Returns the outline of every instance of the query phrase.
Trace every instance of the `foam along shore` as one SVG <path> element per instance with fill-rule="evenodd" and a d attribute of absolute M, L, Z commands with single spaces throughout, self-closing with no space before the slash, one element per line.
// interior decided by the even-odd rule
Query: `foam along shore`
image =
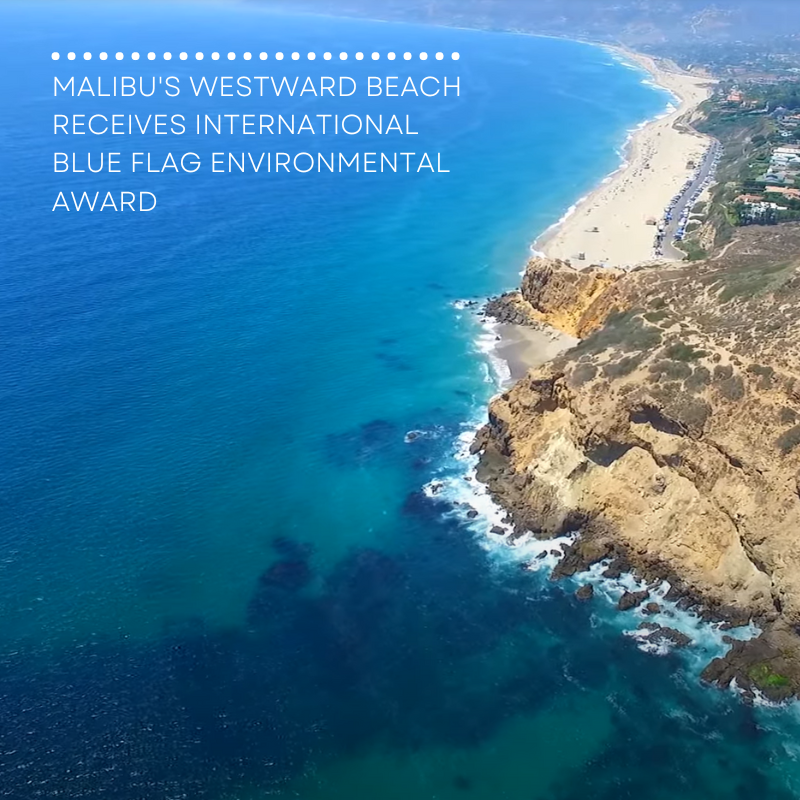
<path fill-rule="evenodd" d="M 627 268 L 653 261 L 656 228 L 647 221 L 660 221 L 670 203 L 693 172 L 692 164 L 700 164 L 710 145 L 710 140 L 689 129 L 684 122 L 710 94 L 710 80 L 689 75 L 667 67 L 647 56 L 619 48 L 610 48 L 621 61 L 648 71 L 653 83 L 671 93 L 675 99 L 666 114 L 650 121 L 635 131 L 626 146 L 625 163 L 571 211 L 562 222 L 545 233 L 534 246 L 549 257 L 570 260 L 574 266 L 597 264 L 614 267 Z"/>

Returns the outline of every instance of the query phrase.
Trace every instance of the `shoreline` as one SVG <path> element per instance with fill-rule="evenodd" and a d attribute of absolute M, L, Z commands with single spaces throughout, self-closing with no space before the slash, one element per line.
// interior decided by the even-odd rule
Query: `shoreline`
<path fill-rule="evenodd" d="M 689 583 L 681 573 L 660 560 L 644 558 L 630 544 L 603 531 L 572 527 L 549 536 L 523 530 L 532 508 L 517 504 L 492 484 L 493 463 L 485 464 L 484 440 L 488 426 L 485 417 L 459 435 L 455 460 L 466 465 L 466 469 L 432 478 L 422 489 L 427 498 L 440 498 L 452 504 L 452 513 L 486 541 L 484 548 L 504 563 L 514 564 L 546 581 L 558 583 L 564 595 L 579 603 L 595 601 L 593 616 L 601 626 L 629 640 L 638 650 L 655 657 L 677 657 L 701 687 L 718 686 L 752 706 L 780 708 L 787 702 L 782 686 L 764 688 L 753 682 L 737 684 L 737 676 L 753 651 L 758 652 L 773 621 L 766 615 L 750 613 L 740 606 L 720 604 Z M 501 376 L 495 371 L 496 398 L 505 398 L 530 370 L 547 363 L 578 341 L 541 322 L 529 325 L 496 321 L 483 317 L 484 337 L 500 338 L 483 354 L 504 360 L 508 370 Z M 523 346 L 542 348 L 546 344 L 555 351 L 548 355 L 536 349 L 537 364 L 526 367 L 519 351 L 504 356 L 503 347 L 513 348 L 527 331 Z M 562 456 L 554 451 L 545 470 L 556 468 Z M 515 376 L 514 359 L 523 372 Z"/>
<path fill-rule="evenodd" d="M 729 649 L 729 641 L 748 641 L 762 632 L 754 622 L 733 626 L 723 618 L 704 613 L 702 601 L 687 591 L 676 577 L 647 575 L 630 563 L 625 563 L 620 551 L 607 553 L 588 562 L 579 555 L 582 538 L 576 531 L 549 538 L 539 538 L 529 532 L 518 536 L 509 517 L 509 511 L 480 479 L 471 449 L 482 428 L 478 427 L 459 436 L 455 461 L 469 465 L 465 470 L 433 478 L 421 489 L 426 497 L 444 499 L 453 505 L 453 513 L 485 539 L 485 548 L 504 562 L 511 563 L 549 582 L 557 582 L 565 595 L 581 600 L 599 599 L 599 623 L 632 640 L 642 652 L 657 656 L 680 652 L 699 680 L 704 669 L 713 658 L 723 656 Z M 623 597 L 638 592 L 647 595 L 640 604 L 622 607 L 618 604 Z M 592 586 L 592 595 L 581 598 L 580 589 Z M 670 631 L 686 635 L 684 640 L 675 640 L 668 635 Z M 756 697 L 759 702 L 770 703 L 766 698 Z"/>
<path fill-rule="evenodd" d="M 649 218 L 661 219 L 672 198 L 680 189 L 689 172 L 686 164 L 691 160 L 702 160 L 712 139 L 686 126 L 680 131 L 676 123 L 689 116 L 712 94 L 709 88 L 717 79 L 690 75 L 672 62 L 660 60 L 622 45 L 580 37 L 515 30 L 495 30 L 474 26 L 375 18 L 369 16 L 302 11 L 301 16 L 355 19 L 385 24 L 415 25 L 488 34 L 501 34 L 566 41 L 603 49 L 622 66 L 637 70 L 648 76 L 643 82 L 667 93 L 671 99 L 662 112 L 644 121 L 630 131 L 622 146 L 620 164 L 585 195 L 576 200 L 559 219 L 539 235 L 529 246 L 531 254 L 569 261 L 577 260 L 579 265 L 599 265 L 629 270 L 639 266 L 683 259 L 682 251 L 674 250 L 679 257 L 655 256 L 653 245 L 657 228 L 646 224 Z M 655 152 L 664 164 L 657 167 L 647 163 Z M 668 137 L 670 148 L 663 147 Z"/>
<path fill-rule="evenodd" d="M 668 93 L 672 98 L 663 112 L 645 121 L 631 131 L 623 146 L 621 163 L 587 194 L 576 201 L 559 220 L 543 232 L 531 245 L 532 254 L 589 265 L 598 265 L 626 269 L 667 260 L 664 256 L 654 257 L 653 248 L 656 226 L 647 224 L 648 219 L 660 220 L 674 195 L 679 192 L 691 172 L 690 163 L 698 164 L 704 157 L 711 140 L 685 127 L 681 130 L 678 123 L 691 115 L 710 94 L 708 86 L 711 80 L 677 72 L 661 66 L 651 57 L 618 46 L 594 43 L 609 52 L 620 64 L 644 72 L 653 86 Z"/>
<path fill-rule="evenodd" d="M 661 113 L 643 121 L 630 131 L 622 149 L 621 163 L 587 194 L 577 199 L 557 222 L 550 226 L 528 246 L 532 257 L 559 258 L 578 268 L 597 265 L 628 270 L 646 264 L 663 263 L 672 260 L 664 256 L 653 258 L 653 239 L 657 228 L 646 224 L 646 216 L 660 219 L 672 198 L 686 180 L 688 156 L 700 150 L 704 153 L 710 138 L 677 125 L 710 96 L 709 79 L 699 78 L 659 66 L 655 59 L 620 46 L 594 42 L 581 42 L 606 49 L 622 66 L 644 72 L 653 86 L 669 94 L 672 99 Z M 538 367 L 574 346 L 579 341 L 541 322 L 533 327 L 496 320 L 491 330 L 495 340 L 487 355 L 505 363 L 502 387 L 510 387 L 531 369 Z M 657 168 L 644 169 L 644 157 L 655 163 L 659 146 L 663 155 Z M 578 253 L 585 253 L 586 260 L 575 260 Z M 650 202 L 650 207 L 643 211 L 643 203 Z M 595 258 L 600 251 L 607 257 Z"/>
<path fill-rule="evenodd" d="M 480 457 L 477 468 L 467 474 L 465 491 L 458 504 L 467 509 L 467 520 L 478 514 L 486 520 L 487 538 L 507 546 L 530 571 L 546 570 L 552 579 L 567 580 L 565 591 L 573 593 L 580 602 L 601 594 L 609 612 L 616 605 L 623 634 L 634 640 L 638 648 L 659 656 L 686 648 L 686 659 L 692 662 L 701 682 L 732 688 L 747 702 L 770 705 L 785 701 L 785 687 L 763 688 L 753 679 L 738 686 L 737 678 L 745 673 L 752 653 L 772 653 L 772 634 L 783 635 L 767 614 L 754 614 L 736 605 L 726 605 L 705 594 L 667 562 L 639 557 L 627 541 L 590 530 L 579 535 L 557 532 L 554 538 L 521 534 L 531 513 L 550 513 L 556 498 L 551 498 L 539 509 L 515 502 L 515 481 L 507 493 L 494 486 L 495 454 L 486 455 L 487 430 L 499 424 L 499 451 L 503 450 L 508 419 L 482 427 L 467 451 Z M 628 270 L 641 265 L 664 263 L 672 259 L 653 256 L 654 227 L 644 225 L 642 203 L 664 201 L 651 215 L 660 219 L 693 170 L 688 161 L 700 164 L 713 140 L 691 131 L 691 115 L 709 94 L 709 81 L 660 68 L 652 59 L 618 48 L 607 48 L 649 74 L 656 85 L 677 99 L 665 112 L 642 123 L 627 139 L 621 164 L 531 244 L 532 255 L 572 262 L 573 270 L 596 265 Z M 510 313 L 484 317 L 484 329 L 492 332 L 494 341 L 487 355 L 506 365 L 498 397 L 505 401 L 525 375 L 575 346 L 577 341 L 538 321 L 525 321 L 510 292 Z M 588 257 L 577 263 L 567 248 L 580 246 L 589 234 L 610 254 L 605 258 Z M 553 445 L 544 456 L 546 471 L 560 472 L 560 460 L 574 457 L 568 441 L 560 451 Z M 601 228 L 600 234 L 587 232 L 587 220 Z M 637 235 L 630 230 L 638 222 L 646 235 Z M 652 161 L 652 168 L 643 169 L 643 156 Z M 700 153 L 691 160 L 686 154 Z M 558 487 L 566 476 L 559 476 Z"/>
<path fill-rule="evenodd" d="M 709 81 L 662 68 L 651 58 L 620 47 L 601 45 L 616 58 L 648 74 L 652 84 L 672 97 L 663 112 L 643 122 L 630 132 L 622 150 L 622 163 L 585 196 L 577 200 L 554 225 L 545 230 L 530 246 L 533 256 L 571 261 L 574 267 L 598 265 L 627 270 L 643 264 L 662 263 L 671 259 L 653 256 L 654 227 L 646 225 L 644 214 L 661 219 L 672 198 L 686 181 L 689 160 L 700 163 L 711 140 L 681 125 L 710 94 Z M 707 664 L 714 656 L 697 640 L 710 636 L 724 650 L 727 616 L 709 613 L 700 599 L 687 592 L 678 576 L 638 570 L 624 555 L 624 546 L 595 559 L 584 559 L 582 536 L 569 541 L 523 536 L 518 541 L 507 521 L 513 512 L 475 472 L 471 478 L 474 486 L 483 484 L 490 500 L 500 510 L 490 531 L 513 549 L 535 541 L 537 551 L 526 567 L 537 572 L 540 566 L 573 582 L 573 590 L 590 588 L 588 597 L 596 590 L 612 603 L 621 602 L 624 595 L 644 597 L 657 612 L 645 610 L 637 603 L 634 618 L 640 627 L 623 631 L 643 650 L 660 655 L 690 645 L 692 656 Z M 509 323 L 486 315 L 485 323 L 496 339 L 488 356 L 502 360 L 507 368 L 500 390 L 509 390 L 529 372 L 575 346 L 580 341 L 540 322 L 534 325 Z M 733 638 L 751 639 L 761 632 L 751 623 L 741 627 Z M 675 625 L 681 634 L 692 633 L 678 644 L 662 636 L 665 631 L 675 632 Z M 576 263 L 572 250 L 585 253 L 587 258 Z M 624 562 L 624 567 L 615 575 L 614 566 Z M 630 230 L 639 223 L 639 236 Z M 599 233 L 588 233 L 595 226 L 601 229 Z M 547 561 L 538 560 L 547 552 Z M 645 169 L 645 159 L 653 164 Z M 594 256 L 602 250 L 604 258 Z"/>
<path fill-rule="evenodd" d="M 578 340 L 544 324 L 533 326 L 498 321 L 486 316 L 484 327 L 487 337 L 493 338 L 488 355 L 490 359 L 495 358 L 503 363 L 504 369 L 495 369 L 501 389 L 509 388 L 524 377 L 529 370 L 541 366 L 577 344 Z"/>

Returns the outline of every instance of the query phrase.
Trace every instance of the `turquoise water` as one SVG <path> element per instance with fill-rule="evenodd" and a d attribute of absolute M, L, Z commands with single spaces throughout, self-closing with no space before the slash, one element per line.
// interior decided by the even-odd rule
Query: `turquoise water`
<path fill-rule="evenodd" d="M 30 3 L 0 7 L 4 84 L 0 101 L 0 254 L 0 409 L 4 468 L 0 477 L 0 797 L 373 798 L 717 798 L 794 796 L 793 712 L 744 708 L 733 696 L 701 688 L 696 678 L 702 654 L 717 640 L 700 630 L 694 654 L 646 655 L 623 631 L 637 620 L 573 601 L 572 589 L 520 568 L 519 555 L 488 544 L 482 525 L 455 514 L 449 494 L 431 498 L 421 490 L 433 479 L 461 476 L 467 464 L 455 457 L 495 389 L 475 318 L 454 301 L 485 296 L 515 285 L 530 242 L 615 165 L 627 131 L 663 108 L 667 99 L 600 49 L 577 43 L 499 34 L 278 15 L 238 6 Z M 157 191 L 160 207 L 152 216 L 51 213 L 57 190 L 106 189 L 108 176 L 65 178 L 51 174 L 52 113 L 229 113 L 222 103 L 155 99 L 53 101 L 51 51 L 458 50 L 460 62 L 397 64 L 399 74 L 459 74 L 465 92 L 444 102 L 404 101 L 401 112 L 415 115 L 426 151 L 442 151 L 451 173 L 425 176 L 140 176 L 123 188 Z M 179 143 L 147 138 L 147 150 L 256 150 L 251 137 L 227 137 L 219 147 L 189 136 Z M 271 74 L 340 74 L 342 64 L 270 65 Z M 400 137 L 382 137 L 362 149 L 407 150 Z M 360 112 L 397 113 L 392 101 L 371 101 Z M 92 60 L 90 75 L 114 75 L 121 67 Z M 344 73 L 363 77 L 377 67 L 350 60 Z M 198 75 L 197 64 L 172 61 L 170 74 Z M 233 67 L 204 61 L 202 74 L 231 74 Z M 83 74 L 84 65 L 61 62 L 55 74 Z M 311 148 L 308 143 L 282 140 L 263 149 Z M 113 148 L 127 154 L 143 145 L 121 137 Z M 155 74 L 161 67 L 141 61 L 129 74 Z M 234 74 L 264 73 L 237 60 Z M 110 148 L 102 141 L 71 146 L 78 150 Z"/>

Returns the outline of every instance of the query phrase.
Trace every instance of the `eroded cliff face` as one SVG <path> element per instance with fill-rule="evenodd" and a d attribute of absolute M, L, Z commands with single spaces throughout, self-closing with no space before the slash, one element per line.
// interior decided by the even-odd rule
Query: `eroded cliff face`
<path fill-rule="evenodd" d="M 576 270 L 566 262 L 557 259 L 535 258 L 528 263 L 522 282 L 520 291 L 508 293 L 490 302 L 486 312 L 506 323 L 525 324 L 545 323 L 571 336 L 581 338 L 597 328 L 607 316 L 610 308 L 616 301 L 615 285 L 625 272 L 593 266 L 583 270 Z"/>
<path fill-rule="evenodd" d="M 517 528 L 545 537 L 581 529 L 583 546 L 594 549 L 587 562 L 618 551 L 644 576 L 669 578 L 718 616 L 738 619 L 755 618 L 768 629 L 758 646 L 781 660 L 778 674 L 751 651 L 727 664 L 717 664 L 711 677 L 753 685 L 782 696 L 800 688 L 800 642 L 793 630 L 800 622 L 800 373 L 798 304 L 791 301 L 798 281 L 796 268 L 787 268 L 780 283 L 758 297 L 730 293 L 731 276 L 724 264 L 689 265 L 605 276 L 593 270 L 584 275 L 559 262 L 533 260 L 514 303 L 528 303 L 537 319 L 587 338 L 565 355 L 533 372 L 491 403 L 489 423 L 478 435 L 473 449 L 481 454 L 479 476 L 509 510 Z"/>
<path fill-rule="evenodd" d="M 524 300 L 529 303 L 540 320 L 572 336 L 582 338 L 600 325 L 607 315 L 609 304 L 614 302 L 616 294 L 612 289 L 624 272 L 593 266 L 583 270 L 577 270 L 561 260 L 534 259 L 529 264 L 522 279 L 521 294 Z"/>
<path fill-rule="evenodd" d="M 675 397 L 638 385 L 638 374 L 609 382 L 600 375 L 584 383 L 586 361 L 534 372 L 492 403 L 489 424 L 479 441 L 483 454 L 481 478 L 520 516 L 520 525 L 544 536 L 555 536 L 580 527 L 587 535 L 608 537 L 628 548 L 631 560 L 644 571 L 677 575 L 716 606 L 737 606 L 758 615 L 768 615 L 779 607 L 800 623 L 800 557 L 796 543 L 800 529 L 800 504 L 794 479 L 799 463 L 785 470 L 782 458 L 771 466 L 762 443 L 774 444 L 775 435 L 764 421 L 777 417 L 776 409 L 758 397 L 737 407 L 723 399 L 708 404 L 704 397 L 675 390 Z"/>

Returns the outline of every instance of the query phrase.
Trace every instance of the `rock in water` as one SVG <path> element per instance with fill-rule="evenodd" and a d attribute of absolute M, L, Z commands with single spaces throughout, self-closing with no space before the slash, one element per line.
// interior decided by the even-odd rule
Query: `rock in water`
<path fill-rule="evenodd" d="M 555 568 L 551 576 L 553 580 L 572 576 L 579 572 L 586 571 L 590 566 L 607 558 L 610 550 L 609 543 L 604 540 L 582 538 L 565 549 L 562 559 Z"/>
<path fill-rule="evenodd" d="M 594 594 L 594 589 L 593 585 L 589 584 L 585 584 L 578 589 L 575 593 L 576 599 L 583 601 L 587 601 L 593 598 Z"/>
<path fill-rule="evenodd" d="M 638 626 L 638 630 L 651 632 L 646 636 L 646 641 L 656 644 L 661 644 L 666 643 L 678 648 L 684 648 L 692 643 L 691 638 L 682 632 L 672 628 L 659 625 L 652 622 L 643 622 Z"/>
<path fill-rule="evenodd" d="M 492 298 L 485 305 L 483 313 L 501 323 L 536 327 L 541 325 L 536 318 L 534 309 L 524 300 L 519 292 L 510 292 L 498 297 Z"/>
<path fill-rule="evenodd" d="M 630 571 L 630 564 L 625 560 L 621 558 L 615 558 L 603 573 L 603 577 L 610 579 L 619 579 L 623 573 Z"/>
<path fill-rule="evenodd" d="M 731 648 L 724 657 L 714 659 L 702 673 L 702 679 L 726 688 L 734 681 L 748 699 L 753 699 L 757 690 L 772 701 L 781 702 L 797 695 L 800 684 L 800 653 L 798 649 L 796 632 L 784 623 L 780 621 L 766 627 L 763 633 L 756 638 L 748 640 L 733 640 Z"/>
<path fill-rule="evenodd" d="M 628 611 L 638 606 L 649 597 L 649 593 L 646 589 L 641 591 L 633 592 L 625 592 L 618 602 L 617 607 L 619 611 Z"/>
<path fill-rule="evenodd" d="M 691 638 L 687 635 L 675 629 L 667 627 L 662 627 L 654 631 L 648 636 L 648 640 L 655 643 L 660 643 L 664 642 L 669 643 L 678 648 L 683 648 L 691 644 Z"/>

